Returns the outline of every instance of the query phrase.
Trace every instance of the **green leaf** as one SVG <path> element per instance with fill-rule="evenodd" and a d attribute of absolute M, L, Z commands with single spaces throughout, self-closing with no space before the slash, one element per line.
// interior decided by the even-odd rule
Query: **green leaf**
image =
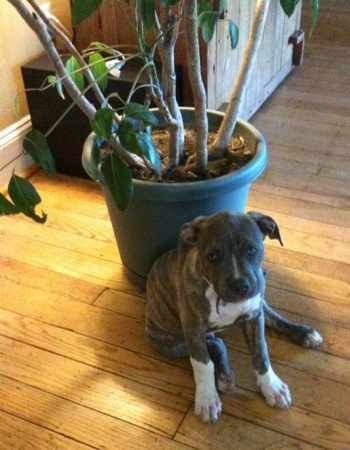
<path fill-rule="evenodd" d="M 20 213 L 20 210 L 8 200 L 7 199 L 1 192 L 0 195 L 0 216 L 5 215 L 12 215 Z"/>
<path fill-rule="evenodd" d="M 138 144 L 141 151 L 143 155 L 147 158 L 154 168 L 155 172 L 160 175 L 162 168 L 160 155 L 159 154 L 150 135 L 147 133 L 142 132 L 137 134 Z"/>
<path fill-rule="evenodd" d="M 133 186 L 131 174 L 129 169 L 118 156 L 111 152 L 102 162 L 101 169 L 104 179 L 108 187 L 113 200 L 118 208 L 122 211 L 125 211 L 133 193 Z"/>
<path fill-rule="evenodd" d="M 47 216 L 44 212 L 41 217 L 35 213 L 35 207 L 41 202 L 41 198 L 33 186 L 28 180 L 13 174 L 10 181 L 8 188 L 9 195 L 14 204 L 18 210 L 28 217 L 39 223 L 45 223 Z"/>
<path fill-rule="evenodd" d="M 72 22 L 73 26 L 78 24 L 87 18 L 98 9 L 101 4 L 102 4 L 103 0 L 74 0 L 72 6 Z"/>
<path fill-rule="evenodd" d="M 199 0 L 198 3 L 198 16 L 205 12 L 214 13 L 212 12 L 218 13 L 220 17 L 223 13 L 227 4 L 227 0 L 221 0 L 217 1 L 211 0 Z"/>
<path fill-rule="evenodd" d="M 119 53 L 109 46 L 103 43 L 96 41 L 94 41 L 90 43 L 89 48 L 89 49 L 94 48 L 105 54 L 115 57 L 119 57 Z"/>
<path fill-rule="evenodd" d="M 32 156 L 32 157 L 49 175 L 53 175 L 56 171 L 55 162 L 52 156 L 48 143 L 44 134 L 39 131 L 35 130 L 30 130 L 24 137 L 23 142 L 23 146 L 25 151 Z"/>
<path fill-rule="evenodd" d="M 53 86 L 55 85 L 57 81 L 57 77 L 54 75 L 50 75 L 47 77 L 47 81 L 49 85 Z"/>
<path fill-rule="evenodd" d="M 311 4 L 311 21 L 309 35 L 310 37 L 314 31 L 318 19 L 319 1 L 320 0 L 310 0 Z"/>
<path fill-rule="evenodd" d="M 67 71 L 70 75 L 73 81 L 76 85 L 79 90 L 82 91 L 84 90 L 84 77 L 81 70 L 81 67 L 77 60 L 74 56 L 71 56 L 67 61 L 65 66 Z"/>
<path fill-rule="evenodd" d="M 231 49 L 235 49 L 237 47 L 239 38 L 239 30 L 236 24 L 231 20 L 229 20 L 229 30 L 231 45 Z"/>
<path fill-rule="evenodd" d="M 58 77 L 54 75 L 51 75 L 47 77 L 48 84 L 52 86 L 52 87 L 56 86 L 56 89 L 59 95 L 63 100 L 65 99 L 62 82 Z"/>
<path fill-rule="evenodd" d="M 117 132 L 121 145 L 127 150 L 131 152 L 135 153 L 139 155 L 141 151 L 138 144 L 137 134 L 132 124 L 127 120 L 123 120 L 120 125 Z"/>
<path fill-rule="evenodd" d="M 211 40 L 214 34 L 216 25 L 220 17 L 220 13 L 219 13 L 215 11 L 208 11 L 200 14 L 198 18 L 199 22 L 199 25 L 202 31 L 202 36 L 204 41 L 208 44 Z"/>
<path fill-rule="evenodd" d="M 65 96 L 64 94 L 62 81 L 59 79 L 57 79 L 56 86 L 57 91 L 60 97 L 64 100 L 65 100 Z"/>
<path fill-rule="evenodd" d="M 155 0 L 141 0 L 141 11 L 142 21 L 146 29 L 147 30 L 148 30 L 154 27 L 155 23 Z"/>
<path fill-rule="evenodd" d="M 91 128 L 97 135 L 102 137 L 107 138 L 111 135 L 112 131 L 113 124 L 114 118 L 114 111 L 108 108 L 104 108 L 97 110 L 94 120 L 90 122 Z"/>
<path fill-rule="evenodd" d="M 124 110 L 124 115 L 131 118 L 142 121 L 146 124 L 152 125 L 156 125 L 158 123 L 158 119 L 156 117 L 151 111 L 141 104 L 130 102 L 125 105 Z"/>
<path fill-rule="evenodd" d="M 280 3 L 283 10 L 285 14 L 289 17 L 292 15 L 296 7 L 300 0 L 280 0 Z"/>
<path fill-rule="evenodd" d="M 90 69 L 97 83 L 102 90 L 103 90 L 107 87 L 108 81 L 108 69 L 105 62 L 104 58 L 98 53 L 94 53 L 90 55 L 89 59 L 89 63 Z"/>
<path fill-rule="evenodd" d="M 220 14 L 220 16 L 223 12 L 226 6 L 227 2 L 226 0 L 220 0 L 219 5 L 218 11 Z"/>
<path fill-rule="evenodd" d="M 198 17 L 204 12 L 211 12 L 213 9 L 214 4 L 213 0 L 200 0 L 202 1 L 198 1 L 197 8 Z"/>

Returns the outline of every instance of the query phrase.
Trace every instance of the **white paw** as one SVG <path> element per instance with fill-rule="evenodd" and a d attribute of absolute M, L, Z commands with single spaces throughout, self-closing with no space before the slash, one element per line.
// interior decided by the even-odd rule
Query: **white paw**
<path fill-rule="evenodd" d="M 288 409 L 291 404 L 291 395 L 288 386 L 276 375 L 271 366 L 267 372 L 263 375 L 256 374 L 257 378 L 257 383 L 261 390 L 261 391 L 265 398 L 268 405 L 276 407 L 283 409 Z"/>
<path fill-rule="evenodd" d="M 195 401 L 195 415 L 199 417 L 205 423 L 214 423 L 217 421 L 222 410 L 222 404 L 215 385 L 214 366 L 213 362 L 203 363 L 191 358 L 190 358 L 193 369 L 196 386 Z"/>
<path fill-rule="evenodd" d="M 323 341 L 322 337 L 316 330 L 312 330 L 312 332 L 308 334 L 307 338 L 303 344 L 304 347 L 312 348 L 317 346 L 321 344 Z"/>
<path fill-rule="evenodd" d="M 217 392 L 205 393 L 196 391 L 195 404 L 195 415 L 201 419 L 205 423 L 216 423 L 222 411 L 222 405 L 221 401 Z"/>

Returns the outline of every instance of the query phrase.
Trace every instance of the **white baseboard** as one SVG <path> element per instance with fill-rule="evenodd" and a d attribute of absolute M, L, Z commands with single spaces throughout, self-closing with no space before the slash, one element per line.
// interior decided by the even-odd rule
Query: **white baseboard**
<path fill-rule="evenodd" d="M 17 174 L 23 173 L 33 166 L 34 162 L 30 156 L 23 153 L 23 148 L 22 144 L 25 133 L 31 129 L 31 123 L 30 116 L 27 116 L 8 127 L 0 132 L 0 188 L 6 186 L 13 172 Z"/>

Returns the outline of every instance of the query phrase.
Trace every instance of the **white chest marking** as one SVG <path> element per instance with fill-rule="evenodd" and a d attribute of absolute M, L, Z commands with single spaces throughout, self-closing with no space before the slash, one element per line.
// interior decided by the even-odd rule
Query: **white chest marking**
<path fill-rule="evenodd" d="M 262 300 L 260 294 L 249 299 L 236 303 L 227 303 L 225 306 L 220 299 L 219 303 L 218 302 L 219 297 L 211 285 L 209 286 L 206 291 L 205 295 L 210 304 L 209 324 L 211 328 L 224 328 L 234 323 L 240 316 L 248 314 L 248 315 L 259 309 Z"/>

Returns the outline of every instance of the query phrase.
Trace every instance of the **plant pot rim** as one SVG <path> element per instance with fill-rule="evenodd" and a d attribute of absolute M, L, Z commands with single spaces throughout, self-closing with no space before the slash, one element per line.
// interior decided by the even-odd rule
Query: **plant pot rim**
<path fill-rule="evenodd" d="M 166 191 L 169 202 L 177 202 L 185 196 L 189 198 L 201 198 L 203 195 L 201 187 L 205 185 L 206 189 L 206 198 L 212 190 L 212 195 L 216 195 L 217 190 L 220 189 L 224 192 L 229 191 L 233 188 L 237 189 L 253 181 L 260 176 L 266 167 L 268 161 L 267 152 L 267 148 L 265 140 L 261 133 L 252 125 L 243 119 L 238 119 L 235 130 L 235 134 L 240 134 L 240 130 L 245 129 L 251 135 L 255 142 L 255 154 L 252 160 L 251 160 L 241 168 L 229 174 L 207 180 L 187 182 L 179 182 L 171 183 L 133 179 L 134 190 L 141 196 L 144 194 L 147 198 L 153 197 L 155 200 Z M 92 131 L 87 138 L 83 153 L 83 165 L 87 173 L 90 175 L 89 168 L 85 154 L 85 148 L 91 145 L 94 134 Z M 223 112 L 207 109 L 208 114 L 220 118 L 224 116 Z M 194 107 L 180 107 L 181 111 L 188 112 L 192 112 Z M 152 108 L 153 112 L 157 111 L 157 108 Z"/>

